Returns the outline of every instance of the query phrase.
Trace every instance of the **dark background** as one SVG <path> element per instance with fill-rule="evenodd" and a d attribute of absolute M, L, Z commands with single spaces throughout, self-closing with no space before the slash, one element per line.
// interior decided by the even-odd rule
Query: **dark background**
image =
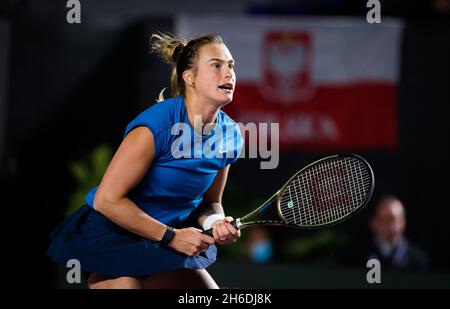
<path fill-rule="evenodd" d="M 114 149 L 119 145 L 125 125 L 141 111 L 151 105 L 161 89 L 169 84 L 170 68 L 148 52 L 150 34 L 159 31 L 172 31 L 175 13 L 279 15 L 309 15 L 366 16 L 365 1 L 227 1 L 226 5 L 221 1 L 164 1 L 82 1 L 82 24 L 66 23 L 66 1 L 48 0 L 0 1 L 0 181 L 2 218 L 1 233 L 4 237 L 0 269 L 12 280 L 29 280 L 40 287 L 58 286 L 58 270 L 45 255 L 50 232 L 62 218 L 76 183 L 69 169 L 70 162 L 81 158 L 99 144 L 106 143 Z M 448 198 L 449 150 L 448 104 L 450 100 L 450 12 L 437 1 L 382 1 L 382 15 L 403 19 L 405 26 L 402 38 L 398 107 L 398 148 L 394 151 L 357 152 L 370 162 L 376 175 L 375 199 L 384 193 L 397 194 L 406 204 L 408 218 L 407 235 L 427 251 L 431 260 L 430 274 L 449 274 L 450 210 Z M 301 152 L 281 152 L 279 168 L 272 170 L 261 170 L 257 159 L 241 159 L 232 168 L 224 202 L 230 201 L 229 214 L 239 216 L 256 205 L 244 205 L 246 201 L 263 200 L 295 170 L 327 153 L 307 153 Z M 328 264 L 316 264 L 316 257 L 332 256 L 334 252 L 315 252 L 298 259 L 283 253 L 283 245 L 291 238 L 312 237 L 316 232 L 270 230 L 277 247 L 273 269 L 285 263 L 301 267 L 320 267 L 315 274 Z M 367 235 L 368 210 L 356 218 L 330 230 L 346 237 L 348 245 L 352 243 L 357 252 L 359 241 Z M 225 249 L 220 271 L 212 270 L 224 279 L 226 270 L 235 268 L 240 259 L 233 257 L 233 249 Z"/>

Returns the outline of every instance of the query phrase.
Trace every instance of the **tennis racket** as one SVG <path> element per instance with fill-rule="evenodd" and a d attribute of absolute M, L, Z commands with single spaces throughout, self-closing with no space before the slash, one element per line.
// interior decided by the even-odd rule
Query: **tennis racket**
<path fill-rule="evenodd" d="M 271 225 L 310 229 L 326 227 L 336 224 L 352 217 L 367 205 L 373 193 L 375 181 L 372 169 L 366 160 L 356 154 L 346 154 L 342 155 L 335 155 L 323 158 L 308 165 L 295 174 L 271 197 L 259 207 L 250 213 L 231 222 L 234 227 L 240 229 L 256 226 L 264 226 Z M 212 236 L 212 228 L 202 233 Z"/>

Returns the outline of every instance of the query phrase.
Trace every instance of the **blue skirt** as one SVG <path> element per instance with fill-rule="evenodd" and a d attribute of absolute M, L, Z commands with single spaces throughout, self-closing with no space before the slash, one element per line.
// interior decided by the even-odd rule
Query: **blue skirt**
<path fill-rule="evenodd" d="M 117 225 L 89 206 L 85 204 L 57 227 L 51 234 L 51 243 L 47 253 L 54 261 L 66 264 L 69 259 L 77 259 L 80 263 L 82 270 L 88 272 L 93 272 L 112 277 L 123 276 L 141 277 L 178 268 L 203 269 L 208 267 L 216 261 L 217 249 L 215 245 L 211 245 L 206 251 L 197 256 L 187 256 L 157 242 L 149 240 L 126 230 Z"/>

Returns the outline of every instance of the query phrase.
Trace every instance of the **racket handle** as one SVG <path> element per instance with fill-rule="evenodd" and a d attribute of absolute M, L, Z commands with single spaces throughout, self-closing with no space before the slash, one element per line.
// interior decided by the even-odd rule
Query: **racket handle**
<path fill-rule="evenodd" d="M 237 219 L 232 221 L 231 220 L 230 224 L 237 229 L 240 229 L 241 227 L 240 219 Z M 213 237 L 213 228 L 207 230 L 202 232 L 202 233 L 207 235 Z"/>

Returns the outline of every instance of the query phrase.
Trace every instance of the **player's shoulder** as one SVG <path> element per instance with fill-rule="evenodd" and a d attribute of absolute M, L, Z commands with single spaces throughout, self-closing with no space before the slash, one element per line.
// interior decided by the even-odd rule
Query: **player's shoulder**
<path fill-rule="evenodd" d="M 179 112 L 182 107 L 183 101 L 182 97 L 175 97 L 171 98 L 158 102 L 154 103 L 154 104 L 143 111 L 140 115 L 147 116 L 152 116 L 156 117 L 161 118 L 161 116 L 171 116 L 168 118 L 173 118 L 179 115 Z"/>
<path fill-rule="evenodd" d="M 153 131 L 162 131 L 173 125 L 175 123 L 182 121 L 181 117 L 181 111 L 183 100 L 181 97 L 173 97 L 175 98 L 170 98 L 163 101 L 157 102 L 143 111 L 136 117 L 135 121 L 142 123 L 146 123 L 154 129 Z"/>

